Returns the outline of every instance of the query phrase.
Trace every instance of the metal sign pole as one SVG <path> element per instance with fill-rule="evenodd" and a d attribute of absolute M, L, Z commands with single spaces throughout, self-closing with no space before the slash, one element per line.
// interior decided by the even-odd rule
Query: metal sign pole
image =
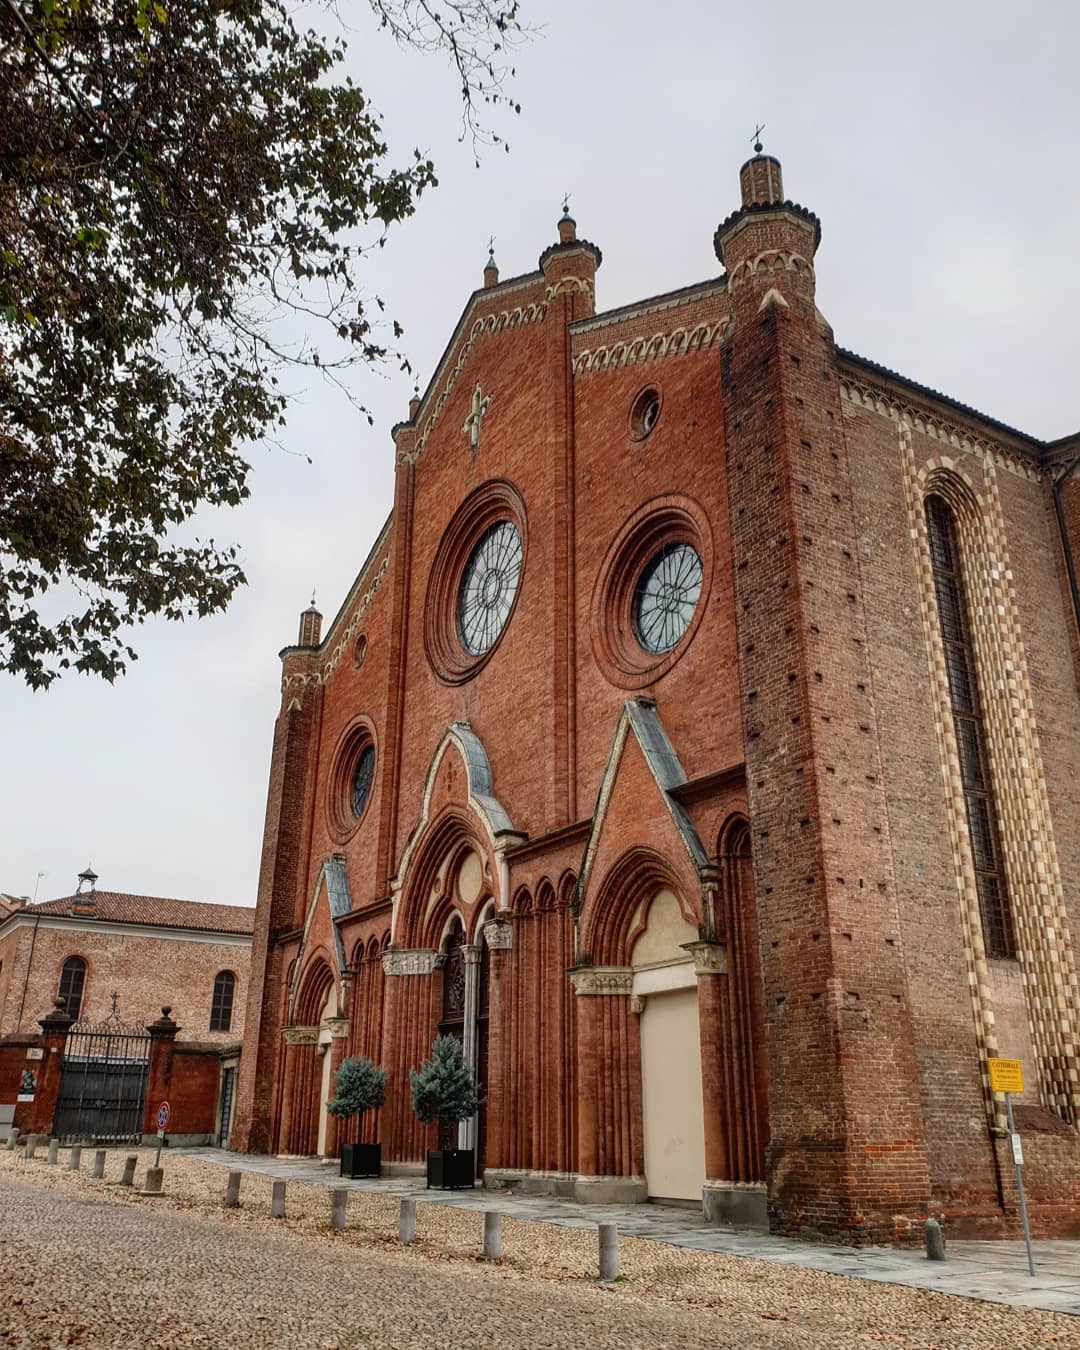
<path fill-rule="evenodd" d="M 158 1140 L 154 1164 L 155 1168 L 160 1167 L 160 1163 L 161 1151 L 164 1138 L 164 1129 L 159 1129 L 157 1138 Z"/>
<path fill-rule="evenodd" d="M 1010 1138 L 1013 1156 L 1021 1217 L 1026 1247 L 1029 1276 L 1034 1277 L 1036 1273 L 1033 1258 L 1032 1247 L 1022 1177 L 1022 1148 L 1019 1137 L 1015 1129 L 1011 1097 L 1011 1093 L 1004 1092 Z"/>

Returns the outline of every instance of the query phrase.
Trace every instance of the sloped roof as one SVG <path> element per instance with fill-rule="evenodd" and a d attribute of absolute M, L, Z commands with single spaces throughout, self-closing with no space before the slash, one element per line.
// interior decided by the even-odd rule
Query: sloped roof
<path fill-rule="evenodd" d="M 94 918 L 108 922 L 249 935 L 253 933 L 255 912 L 253 908 L 120 893 L 98 890 L 93 895 L 95 906 Z M 69 896 L 28 906 L 19 912 L 34 915 L 70 916 L 75 897 Z"/>

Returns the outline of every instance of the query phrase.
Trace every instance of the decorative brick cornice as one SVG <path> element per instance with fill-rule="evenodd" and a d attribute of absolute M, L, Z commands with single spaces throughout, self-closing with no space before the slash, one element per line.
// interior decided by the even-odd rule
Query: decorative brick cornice
<path fill-rule="evenodd" d="M 632 993 L 633 972 L 630 967 L 578 967 L 569 972 L 570 980 L 576 996 L 628 996 Z"/>
<path fill-rule="evenodd" d="M 448 372 L 430 413 L 425 417 L 421 416 L 422 427 L 412 447 L 398 452 L 398 462 L 415 463 L 419 458 L 463 369 L 470 352 L 478 339 L 485 334 L 542 321 L 547 313 L 547 302 L 540 302 L 476 319 L 463 343 L 458 350 L 456 359 Z"/>
<path fill-rule="evenodd" d="M 546 290 L 546 300 L 549 302 L 562 293 L 577 293 L 594 294 L 594 282 L 589 278 L 584 278 L 573 276 L 567 276 L 548 286 Z"/>
<path fill-rule="evenodd" d="M 869 410 L 896 423 L 903 423 L 915 431 L 960 451 L 991 457 L 1001 469 L 1037 482 L 1041 476 L 1038 463 L 1021 452 L 1010 448 L 969 426 L 938 415 L 926 407 L 920 407 L 912 401 L 901 400 L 869 382 L 844 374 L 840 380 L 841 398 L 854 406 Z"/>
<path fill-rule="evenodd" d="M 755 275 L 779 271 L 807 272 L 813 278 L 814 272 L 812 263 L 803 254 L 775 249 L 768 249 L 735 265 L 728 274 L 728 291 L 733 292 Z"/>
<path fill-rule="evenodd" d="M 582 351 L 573 358 L 573 373 L 577 376 L 652 360 L 704 350 L 718 344 L 727 328 L 729 320 L 726 316 L 713 324 L 699 323 L 691 327 L 680 326 L 670 331 L 618 342 Z"/>
<path fill-rule="evenodd" d="M 406 976 L 431 975 L 438 964 L 438 953 L 432 949 L 423 949 L 403 950 L 390 948 L 382 954 L 383 973 L 388 976 Z"/>
<path fill-rule="evenodd" d="M 805 227 L 809 227 L 813 234 L 815 252 L 820 242 L 821 227 L 819 218 L 811 211 L 792 201 L 756 203 L 744 205 L 728 216 L 717 229 L 714 236 L 714 247 L 717 257 L 723 262 L 722 246 L 733 235 L 744 228 L 754 219 L 765 215 L 788 218 Z"/>
<path fill-rule="evenodd" d="M 293 688 L 303 688 L 313 684 L 324 684 L 339 662 L 344 652 L 349 649 L 352 637 L 384 580 L 390 566 L 390 552 L 388 551 L 374 571 L 369 585 L 359 599 L 349 622 L 337 635 L 337 639 L 324 664 L 308 674 L 293 674 L 283 677 L 282 684 L 283 691 Z"/>

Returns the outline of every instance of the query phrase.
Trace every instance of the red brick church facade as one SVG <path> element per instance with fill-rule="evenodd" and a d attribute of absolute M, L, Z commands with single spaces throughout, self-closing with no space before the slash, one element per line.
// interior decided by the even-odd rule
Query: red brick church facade
<path fill-rule="evenodd" d="M 816 216 L 784 198 L 778 161 L 760 153 L 741 169 L 742 205 L 715 232 L 722 276 L 609 312 L 594 309 L 599 252 L 565 215 L 536 272 L 502 282 L 491 259 L 428 388 L 393 434 L 397 471 L 393 512 L 326 635 L 313 608 L 283 657 L 234 1144 L 247 1150 L 330 1155 L 349 1136 L 323 1108 L 341 1058 L 366 1053 L 387 1069 L 390 1095 L 376 1126 L 388 1169 L 415 1167 L 435 1138 L 409 1111 L 408 1078 L 440 1028 L 461 1036 L 487 1097 L 461 1141 L 476 1148 L 485 1182 L 601 1200 L 699 1200 L 710 1217 L 856 1241 L 902 1239 L 930 1213 L 945 1213 L 954 1231 L 1011 1232 L 1017 1209 L 1002 1097 L 989 1091 L 986 1056 L 1021 1059 L 1027 1088 L 1018 1106 L 1033 1223 L 1040 1232 L 1077 1231 L 1080 1191 L 1077 941 L 1080 936 L 1080 671 L 1075 567 L 1080 560 L 1080 437 L 1045 444 L 839 348 L 815 301 Z"/>

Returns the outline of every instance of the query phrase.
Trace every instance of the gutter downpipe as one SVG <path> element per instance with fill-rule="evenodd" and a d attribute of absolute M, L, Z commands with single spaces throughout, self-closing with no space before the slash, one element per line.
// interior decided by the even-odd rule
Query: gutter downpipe
<path fill-rule="evenodd" d="M 21 996 L 19 1011 L 15 1027 L 16 1035 L 20 1027 L 25 1003 L 25 998 L 36 942 L 38 928 L 41 917 L 38 913 L 35 917 L 31 946 L 28 959 Z"/>
<path fill-rule="evenodd" d="M 1059 477 L 1050 476 L 1051 492 L 1061 540 L 1066 570 L 1072 602 L 1074 619 L 1080 638 L 1080 596 L 1075 568 L 1064 518 L 1059 491 L 1059 485 L 1065 483 L 1080 464 L 1080 454 Z"/>

